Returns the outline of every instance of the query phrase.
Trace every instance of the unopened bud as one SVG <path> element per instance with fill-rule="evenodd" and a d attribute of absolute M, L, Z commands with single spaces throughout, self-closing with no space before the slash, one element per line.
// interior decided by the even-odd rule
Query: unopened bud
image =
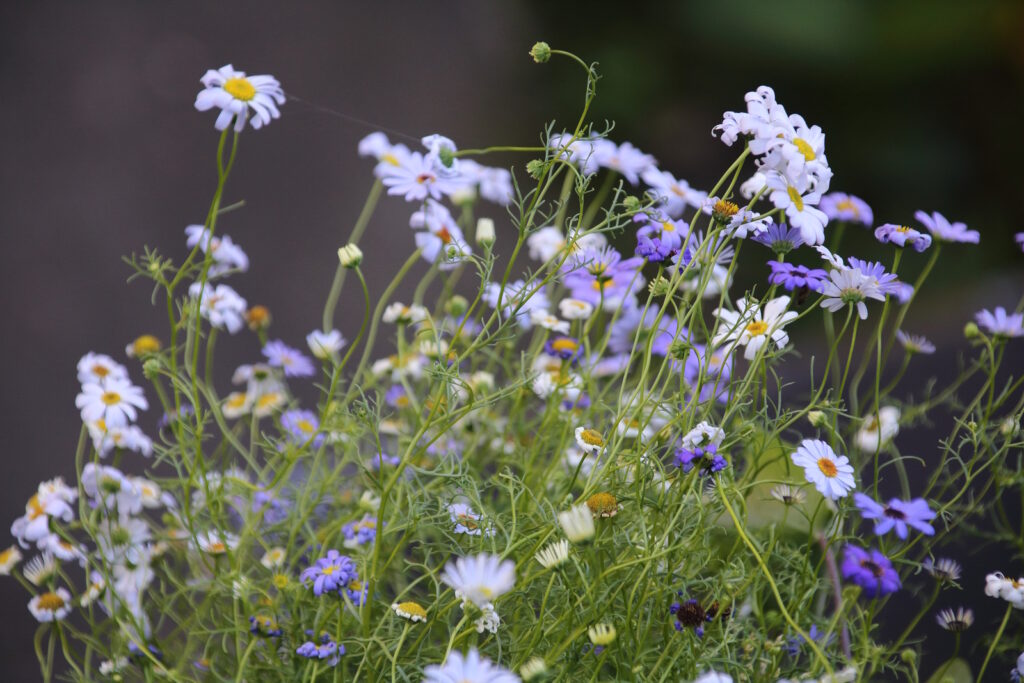
<path fill-rule="evenodd" d="M 536 63 L 546 63 L 551 58 L 551 48 L 546 42 L 540 41 L 533 45 L 529 53 L 530 55 Z"/>
<path fill-rule="evenodd" d="M 682 340 L 672 343 L 669 350 L 671 357 L 680 360 L 685 360 L 691 352 L 692 346 L 689 342 Z"/>
<path fill-rule="evenodd" d="M 250 330 L 255 331 L 265 330 L 271 325 L 271 313 L 267 307 L 260 305 L 256 305 L 245 311 L 245 320 Z"/>
<path fill-rule="evenodd" d="M 454 317 L 459 317 L 463 315 L 468 308 L 469 304 L 468 300 L 464 297 L 460 295 L 454 295 L 445 303 L 445 312 Z"/>
<path fill-rule="evenodd" d="M 476 229 L 476 242 L 486 247 L 491 247 L 494 243 L 496 238 L 495 227 L 495 222 L 491 219 L 486 217 L 478 219 Z"/>
<path fill-rule="evenodd" d="M 533 179 L 539 179 L 543 172 L 545 165 L 544 161 L 537 159 L 527 162 L 526 167 L 527 172 Z"/>
<path fill-rule="evenodd" d="M 808 419 L 812 426 L 819 428 L 825 427 L 828 423 L 828 419 L 824 412 L 815 410 L 808 413 Z"/>
<path fill-rule="evenodd" d="M 160 361 L 153 357 L 149 357 L 143 364 L 142 368 L 145 377 L 150 380 L 154 380 L 160 375 L 161 365 Z"/>
<path fill-rule="evenodd" d="M 912 665 L 916 662 L 917 658 L 916 652 L 911 649 L 907 648 L 900 651 L 900 658 L 905 664 Z"/>
<path fill-rule="evenodd" d="M 350 244 L 338 249 L 338 257 L 340 262 L 343 267 L 353 269 L 359 266 L 362 260 L 363 254 L 357 245 L 353 244 Z"/>
<path fill-rule="evenodd" d="M 652 296 L 666 296 L 670 290 L 670 281 L 663 276 L 659 276 L 651 281 L 648 288 Z"/>
<path fill-rule="evenodd" d="M 623 201 L 623 206 L 627 211 L 631 212 L 635 212 L 640 210 L 641 204 L 640 199 L 634 196 L 627 196 Z"/>
<path fill-rule="evenodd" d="M 980 331 L 976 323 L 972 322 L 968 322 L 965 326 L 963 332 L 966 339 L 972 339 L 976 338 L 980 335 Z"/>

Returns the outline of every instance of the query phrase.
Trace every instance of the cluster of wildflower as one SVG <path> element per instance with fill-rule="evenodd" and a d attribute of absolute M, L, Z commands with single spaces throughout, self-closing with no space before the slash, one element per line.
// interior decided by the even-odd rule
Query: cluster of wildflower
<path fill-rule="evenodd" d="M 150 250 L 130 262 L 167 300 L 171 329 L 167 347 L 147 334 L 129 345 L 163 410 L 158 439 L 136 424 L 149 403 L 120 362 L 90 353 L 78 364 L 83 431 L 76 488 L 58 479 L 42 483 L 11 530 L 18 543 L 0 554 L 0 574 L 15 574 L 25 548 L 40 552 L 19 570 L 33 592 L 28 609 L 43 623 L 68 618 L 77 601 L 92 633 L 69 649 L 64 630 L 43 631 L 73 664 L 110 676 L 283 680 L 380 679 L 508 682 L 556 677 L 620 680 L 647 676 L 719 683 L 733 680 L 808 681 L 872 680 L 884 671 L 911 671 L 919 654 L 906 648 L 918 617 L 895 642 L 878 633 L 877 620 L 895 592 L 919 589 L 918 568 L 944 588 L 957 587 L 961 566 L 932 554 L 975 509 L 968 494 L 1020 487 L 1020 385 L 996 377 L 1007 345 L 1024 335 L 1024 313 L 999 307 L 978 312 L 967 330 L 982 388 L 965 410 L 953 387 L 914 404 L 899 400 L 903 372 L 916 354 L 937 353 L 934 343 L 901 329 L 906 313 L 944 243 L 978 243 L 980 234 L 935 212 L 914 214 L 918 225 L 875 224 L 871 207 L 854 195 L 833 192 L 822 129 L 785 110 L 767 86 L 747 94 L 745 112 L 727 112 L 713 133 L 743 151 L 711 191 L 698 190 L 628 142 L 614 142 L 587 122 L 547 136 L 522 173 L 481 165 L 447 136 L 427 135 L 414 150 L 377 132 L 360 141 L 357 152 L 376 161 L 368 201 L 339 257 L 321 324 L 306 335 L 307 352 L 271 335 L 270 309 L 249 303 L 223 279 L 249 271 L 249 257 L 221 230 L 221 197 L 247 123 L 259 129 L 279 117 L 285 94 L 271 76 L 249 76 L 228 66 L 204 75 L 196 109 L 219 109 L 218 186 L 206 223 L 186 227 L 186 254 L 179 264 Z M 357 245 L 385 193 L 411 203 L 412 255 L 374 302 L 361 268 L 381 257 Z M 958 411 L 927 482 L 910 478 L 901 431 L 917 429 L 940 409 Z M 796 355 L 790 337 L 806 318 L 821 320 L 828 359 L 812 359 L 809 394 L 792 381 Z M 217 335 L 226 331 L 255 360 L 234 370 L 230 394 L 218 391 L 212 370 Z M 843 224 L 873 229 L 882 249 L 896 249 L 891 266 L 839 253 Z M 746 240 L 769 249 L 767 284 L 735 292 L 740 252 Z M 333 323 L 349 275 L 366 307 L 361 322 Z M 990 574 L 985 592 L 1024 609 L 1024 581 Z M 944 607 L 933 616 L 944 629 L 961 633 L 976 619 L 969 607 Z M 119 470 L 125 452 L 137 452 L 162 471 L 159 482 Z M 912 287 L 898 280 L 902 257 L 931 259 Z M 426 271 L 407 305 L 391 297 L 417 267 Z M 890 378 L 887 360 L 896 342 L 906 351 L 899 373 Z M 58 563 L 71 561 L 85 569 L 84 589 Z M 856 330 L 874 312 L 875 336 L 866 345 Z M 530 54 L 540 63 L 562 53 L 539 43 Z M 749 158 L 755 161 L 754 177 L 735 186 Z M 588 108 L 595 73 L 588 68 Z"/>

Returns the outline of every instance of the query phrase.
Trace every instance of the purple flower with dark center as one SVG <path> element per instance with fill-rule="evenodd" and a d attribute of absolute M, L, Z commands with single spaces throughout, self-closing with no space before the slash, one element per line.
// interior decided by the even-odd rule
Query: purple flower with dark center
<path fill-rule="evenodd" d="M 767 262 L 772 271 L 769 277 L 769 283 L 781 286 L 789 291 L 805 287 L 812 291 L 821 292 L 825 282 L 828 278 L 828 274 L 825 270 L 771 260 Z"/>
<path fill-rule="evenodd" d="M 992 335 L 1009 338 L 1024 336 L 1024 314 L 1018 313 L 1009 313 L 1002 307 L 996 307 L 993 313 L 986 309 L 977 313 L 975 317 L 979 325 L 983 327 Z"/>
<path fill-rule="evenodd" d="M 728 464 L 724 457 L 718 453 L 715 444 L 709 444 L 705 446 L 692 449 L 682 448 L 677 449 L 674 455 L 675 464 L 682 468 L 684 472 L 688 473 L 696 467 L 705 475 L 710 475 L 725 469 Z"/>
<path fill-rule="evenodd" d="M 937 240 L 944 242 L 967 243 L 979 244 L 980 236 L 978 231 L 968 230 L 966 224 L 962 222 L 951 223 L 938 212 L 934 212 L 930 215 L 923 211 L 916 211 L 915 217 L 931 234 Z"/>
<path fill-rule="evenodd" d="M 847 545 L 844 550 L 844 556 L 841 570 L 843 578 L 862 587 L 865 595 L 872 598 L 888 595 L 900 589 L 901 585 L 900 578 L 887 557 L 875 549 L 869 551 L 853 545 Z"/>
<path fill-rule="evenodd" d="M 310 441 L 313 448 L 317 449 L 323 444 L 325 435 L 319 432 L 319 420 L 310 410 L 288 410 L 282 414 L 280 419 L 282 428 L 286 431 L 289 441 L 297 445 L 303 445 Z"/>
<path fill-rule="evenodd" d="M 891 243 L 900 247 L 912 246 L 917 252 L 923 252 L 931 245 L 932 237 L 907 226 L 892 224 L 884 224 L 875 230 L 874 235 L 881 243 Z"/>
<path fill-rule="evenodd" d="M 905 540 L 908 535 L 908 527 L 912 527 L 926 535 L 934 535 L 935 531 L 929 521 L 935 518 L 936 513 L 930 509 L 925 499 L 919 498 L 909 501 L 903 501 L 893 498 L 884 506 L 863 493 L 855 493 L 854 500 L 864 519 L 876 520 L 874 532 L 878 535 L 883 535 L 894 529 L 899 538 Z"/>
<path fill-rule="evenodd" d="M 558 335 L 548 340 L 545 344 L 545 352 L 549 355 L 557 357 L 565 361 L 574 362 L 579 359 L 583 352 L 583 347 L 577 339 L 571 337 Z"/>
<path fill-rule="evenodd" d="M 663 261 L 672 254 L 673 249 L 656 237 L 639 236 L 635 254 L 640 257 L 645 258 L 650 262 L 655 263 Z"/>
<path fill-rule="evenodd" d="M 696 599 L 690 599 L 683 602 L 674 602 L 670 607 L 670 613 L 675 617 L 674 628 L 680 632 L 687 628 L 691 628 L 699 639 L 704 636 L 704 624 L 713 621 L 714 614 L 704 609 Z"/>
<path fill-rule="evenodd" d="M 788 227 L 785 223 L 771 224 L 766 230 L 754 235 L 753 240 L 771 248 L 776 254 L 783 254 L 801 246 L 805 243 L 799 229 Z"/>
<path fill-rule="evenodd" d="M 817 207 L 832 221 L 840 221 L 854 223 L 860 223 L 867 227 L 873 225 L 873 213 L 868 204 L 856 196 L 837 192 L 833 192 L 822 197 Z"/>
<path fill-rule="evenodd" d="M 298 350 L 288 346 L 282 340 L 274 340 L 267 343 L 262 350 L 263 355 L 268 359 L 267 364 L 273 367 L 281 367 L 286 377 L 305 377 L 312 376 L 315 371 L 314 365 L 310 359 Z"/>
<path fill-rule="evenodd" d="M 863 273 L 866 277 L 873 278 L 877 284 L 879 289 L 882 294 L 896 294 L 900 285 L 895 274 L 886 272 L 885 266 L 878 262 L 871 262 L 862 260 L 855 257 L 848 257 L 849 266 Z"/>
<path fill-rule="evenodd" d="M 314 595 L 319 596 L 326 592 L 334 591 L 347 585 L 358 577 L 355 563 L 348 557 L 340 554 L 337 550 L 330 549 L 325 557 L 319 559 L 311 566 L 302 571 L 299 578 L 304 582 L 312 580 Z"/>

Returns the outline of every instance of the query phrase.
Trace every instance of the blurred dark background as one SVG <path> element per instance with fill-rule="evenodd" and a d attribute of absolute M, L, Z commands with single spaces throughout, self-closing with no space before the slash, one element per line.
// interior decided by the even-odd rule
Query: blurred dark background
<path fill-rule="evenodd" d="M 371 165 L 354 154 L 357 141 L 371 130 L 324 108 L 415 136 L 442 131 L 464 147 L 535 143 L 546 121 L 574 121 L 584 89 L 579 69 L 564 61 L 535 66 L 526 53 L 539 38 L 602 64 L 594 118 L 615 120 L 614 140 L 630 140 L 696 186 L 708 188 L 735 154 L 709 135 L 724 110 L 743 108 L 743 93 L 761 84 L 772 85 L 786 108 L 825 128 L 834 188 L 866 198 L 879 222 L 911 222 L 915 209 L 937 210 L 982 232 L 982 246 L 949 248 L 906 326 L 939 344 L 941 354 L 920 370 L 919 379 L 950 365 L 963 323 L 978 307 L 1016 306 L 1024 276 L 1012 234 L 1024 229 L 1019 204 L 1024 179 L 1019 158 L 1024 107 L 1024 6 L 1020 2 L 925 0 L 898 3 L 729 0 L 697 3 L 549 3 L 536 0 L 523 3 L 130 3 L 4 3 L 0 8 L 0 219 L 4 240 L 0 285 L 5 294 L 2 410 L 8 466 L 0 504 L 0 521 L 16 519 L 39 481 L 60 474 L 73 481 L 73 454 L 80 424 L 74 405 L 76 360 L 90 349 L 123 359 L 124 346 L 141 332 L 166 337 L 164 320 L 143 284 L 125 285 L 129 271 L 119 258 L 148 244 L 179 260 L 184 256 L 184 226 L 203 221 L 215 183 L 213 114 L 191 108 L 203 72 L 229 62 L 252 74 L 273 73 L 295 100 L 268 129 L 244 133 L 225 203 L 244 199 L 247 207 L 225 216 L 218 226 L 243 246 L 252 260 L 251 271 L 230 281 L 250 302 L 269 305 L 275 318 L 271 335 L 301 347 L 305 333 L 317 325 L 336 259 L 371 184 Z M 0 580 L 3 680 L 37 681 L 26 595 L 14 580 Z M 363 243 L 372 291 L 378 294 L 412 243 L 403 201 L 384 200 Z M 997 567 L 970 565 L 961 600 L 979 610 L 978 636 L 990 628 L 982 576 Z M 258 344 L 251 334 L 217 345 L 222 370 L 259 358 Z M 356 302 L 342 300 L 338 326 L 351 338 L 362 312 Z M 881 254 L 866 231 L 856 236 L 852 253 Z M 924 258 L 907 255 L 907 278 Z M 940 633 L 930 647 L 942 649 L 952 638 Z M 155 409 L 139 423 L 152 433 Z M 142 371 L 129 361 L 136 382 Z"/>

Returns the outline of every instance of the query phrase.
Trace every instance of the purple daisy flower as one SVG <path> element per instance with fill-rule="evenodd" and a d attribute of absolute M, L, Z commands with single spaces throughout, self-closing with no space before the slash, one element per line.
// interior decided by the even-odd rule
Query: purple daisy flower
<path fill-rule="evenodd" d="M 677 339 L 685 338 L 689 335 L 685 328 L 680 329 L 677 322 L 673 317 L 664 314 L 658 322 L 659 310 L 655 307 L 647 307 L 631 306 L 624 309 L 613 325 L 609 337 L 609 349 L 614 353 L 630 353 L 636 340 L 638 350 L 644 348 L 649 337 L 653 334 L 652 353 L 661 356 L 667 356 L 672 343 Z M 657 320 L 657 330 L 653 329 Z"/>
<path fill-rule="evenodd" d="M 805 242 L 799 229 L 788 227 L 785 223 L 772 224 L 765 230 L 754 236 L 753 240 L 768 247 L 778 254 L 786 253 L 805 244 Z"/>
<path fill-rule="evenodd" d="M 1018 313 L 1009 313 L 1002 307 L 996 307 L 993 313 L 986 309 L 977 313 L 975 317 L 978 323 L 993 335 L 1007 338 L 1024 336 L 1024 314 Z"/>
<path fill-rule="evenodd" d="M 560 335 L 548 340 L 545 344 L 545 353 L 552 356 L 559 358 L 565 361 L 575 362 L 583 354 L 583 348 L 578 339 Z"/>
<path fill-rule="evenodd" d="M 804 287 L 812 291 L 821 292 L 825 282 L 829 276 L 825 270 L 771 260 L 767 262 L 772 271 L 769 277 L 769 283 L 781 286 L 788 291 L 792 291 Z"/>
<path fill-rule="evenodd" d="M 896 337 L 899 342 L 908 353 L 914 353 L 931 354 L 935 352 L 936 348 L 928 339 L 923 336 L 905 333 L 901 330 L 897 330 Z"/>
<path fill-rule="evenodd" d="M 803 646 L 807 641 L 803 636 L 799 635 L 788 637 L 785 649 L 793 658 L 800 655 Z M 822 644 L 826 647 L 832 643 L 835 639 L 835 633 L 828 637 L 827 641 L 823 642 L 825 633 L 813 623 L 807 633 L 807 634 L 813 642 Z"/>
<path fill-rule="evenodd" d="M 951 223 L 938 212 L 934 212 L 930 215 L 923 211 L 916 211 L 915 217 L 931 234 L 937 240 L 945 242 L 968 243 L 979 244 L 980 236 L 978 231 L 968 230 L 966 224 L 962 222 Z"/>
<path fill-rule="evenodd" d="M 319 421 L 316 415 L 310 411 L 295 409 L 283 412 L 280 418 L 282 428 L 286 431 L 290 441 L 297 445 L 305 444 L 312 439 L 311 444 L 313 448 L 318 448 L 324 443 L 325 435 L 319 432 Z"/>
<path fill-rule="evenodd" d="M 889 559 L 876 549 L 868 550 L 852 545 L 847 545 L 844 550 L 844 556 L 841 570 L 843 578 L 862 587 L 865 595 L 872 598 L 884 596 L 893 593 L 901 588 L 900 578 Z"/>
<path fill-rule="evenodd" d="M 345 593 L 351 602 L 357 607 L 361 607 L 366 601 L 368 594 L 368 590 L 367 586 L 357 579 L 350 582 L 345 588 Z"/>
<path fill-rule="evenodd" d="M 689 232 L 687 221 L 664 219 L 642 217 L 640 220 L 646 220 L 645 225 L 638 229 L 636 235 L 639 241 L 643 238 L 647 238 L 651 241 L 656 241 L 667 249 L 669 253 L 681 248 L 683 244 L 683 239 Z"/>
<path fill-rule="evenodd" d="M 929 521 L 935 518 L 936 513 L 930 509 L 927 502 L 921 498 L 905 501 L 894 498 L 886 505 L 882 505 L 863 493 L 855 493 L 854 498 L 855 502 L 860 511 L 863 518 L 876 521 L 874 532 L 878 535 L 883 535 L 894 529 L 899 539 L 906 540 L 908 533 L 908 527 L 912 527 L 926 535 L 934 535 L 935 531 Z"/>
<path fill-rule="evenodd" d="M 696 467 L 705 475 L 710 475 L 726 469 L 728 463 L 722 455 L 718 454 L 716 446 L 711 443 L 703 447 L 697 447 L 693 449 L 681 448 L 677 450 L 674 455 L 675 464 L 682 468 L 684 472 L 688 473 Z"/>
<path fill-rule="evenodd" d="M 869 228 L 873 223 L 873 212 L 866 202 L 856 196 L 837 192 L 833 192 L 822 197 L 817 207 L 832 221 L 839 221 L 853 223 L 860 223 Z"/>
<path fill-rule="evenodd" d="M 696 343 L 690 350 L 683 367 L 684 380 L 691 391 L 699 388 L 699 402 L 704 403 L 713 397 L 720 402 L 727 402 L 730 392 L 731 366 L 728 362 L 728 356 L 726 352 L 721 350 L 712 350 L 708 356 L 708 347 Z M 691 400 L 688 395 L 685 401 Z M 673 361 L 674 368 L 677 362 Z"/>
<path fill-rule="evenodd" d="M 868 277 L 873 278 L 876 282 L 881 293 L 888 295 L 891 294 L 898 294 L 899 286 L 903 283 L 899 283 L 895 274 L 886 272 L 884 265 L 878 262 L 871 262 L 862 260 L 855 257 L 848 257 L 847 261 L 851 267 L 859 271 Z"/>
<path fill-rule="evenodd" d="M 874 235 L 881 243 L 891 243 L 899 247 L 912 246 L 917 252 L 923 252 L 931 245 L 932 237 L 907 226 L 892 224 L 884 224 L 875 230 Z"/>
<path fill-rule="evenodd" d="M 288 501 L 280 497 L 273 491 L 256 491 L 253 495 L 251 506 L 251 513 L 262 513 L 264 523 L 268 525 L 274 525 L 284 521 L 287 517 L 291 506 Z"/>
<path fill-rule="evenodd" d="M 564 283 L 569 289 L 572 297 L 598 306 L 603 300 L 605 306 L 618 307 L 619 302 L 630 298 L 647 283 L 639 271 L 643 262 L 641 258 L 622 259 L 621 253 L 611 247 L 588 247 L 575 254 L 563 267 Z"/>
<path fill-rule="evenodd" d="M 639 236 L 635 254 L 641 258 L 645 258 L 650 262 L 655 263 L 663 261 L 669 257 L 674 250 L 657 237 Z"/>
<path fill-rule="evenodd" d="M 1024 251 L 1024 232 L 1020 232 L 1015 234 L 1015 240 L 1022 251 Z"/>
<path fill-rule="evenodd" d="M 304 582 L 312 580 L 314 595 L 319 596 L 326 592 L 334 591 L 347 585 L 358 578 L 355 563 L 348 557 L 340 554 L 337 550 L 330 549 L 325 557 L 319 559 L 311 566 L 303 570 L 299 578 Z"/>
<path fill-rule="evenodd" d="M 263 354 L 268 360 L 268 365 L 282 368 L 286 377 L 305 377 L 312 376 L 315 371 L 312 361 L 298 350 L 290 347 L 280 340 L 271 340 L 262 349 Z"/>
<path fill-rule="evenodd" d="M 404 386 L 400 384 L 393 384 L 387 391 L 384 398 L 387 405 L 398 409 L 408 407 L 411 402 Z"/>
<path fill-rule="evenodd" d="M 283 631 L 276 620 L 269 616 L 264 615 L 249 616 L 250 626 L 250 632 L 255 635 L 266 637 L 278 637 L 282 635 Z"/>
<path fill-rule="evenodd" d="M 346 539 L 344 543 L 346 547 L 352 548 L 371 543 L 376 539 L 377 519 L 365 515 L 361 520 L 350 522 L 344 525 L 341 530 Z"/>
<path fill-rule="evenodd" d="M 340 655 L 345 654 L 345 647 L 329 639 L 325 644 L 318 645 L 311 641 L 307 641 L 296 649 L 296 654 L 306 658 L 324 660 L 328 666 L 333 666 L 337 664 Z"/>

